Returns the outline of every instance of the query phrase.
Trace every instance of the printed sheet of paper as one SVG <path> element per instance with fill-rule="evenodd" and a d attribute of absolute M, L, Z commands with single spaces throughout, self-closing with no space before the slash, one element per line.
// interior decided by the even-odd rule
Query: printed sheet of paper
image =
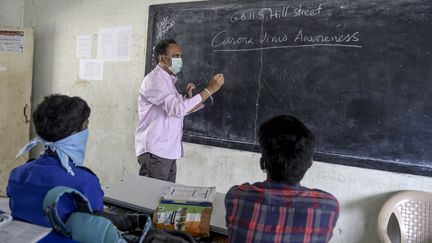
<path fill-rule="evenodd" d="M 92 40 L 92 36 L 90 35 L 79 35 L 81 36 L 77 36 L 76 45 L 76 58 L 91 58 L 91 52 Z"/>
<path fill-rule="evenodd" d="M 6 52 L 23 53 L 24 45 L 24 31 L 12 31 L 0 30 L 0 52 Z"/>
<path fill-rule="evenodd" d="M 216 190 L 215 187 L 195 187 L 189 186 L 171 185 L 162 197 L 162 199 L 169 200 L 191 201 L 198 202 L 209 202 L 213 203 L 216 194 Z"/>
<path fill-rule="evenodd" d="M 131 43 L 131 27 L 119 27 L 117 28 L 107 28 L 99 29 L 98 34 L 98 55 L 97 53 L 98 59 L 111 62 L 120 61 L 130 61 Z"/>
<path fill-rule="evenodd" d="M 14 220 L 0 227 L 0 242 L 9 243 L 18 243 L 27 242 L 32 243 L 38 241 L 44 237 L 53 230 L 50 228 L 40 226 L 19 221 Z"/>
<path fill-rule="evenodd" d="M 79 79 L 84 80 L 103 80 L 103 70 L 104 62 L 103 60 L 95 59 L 80 59 L 79 72 Z"/>

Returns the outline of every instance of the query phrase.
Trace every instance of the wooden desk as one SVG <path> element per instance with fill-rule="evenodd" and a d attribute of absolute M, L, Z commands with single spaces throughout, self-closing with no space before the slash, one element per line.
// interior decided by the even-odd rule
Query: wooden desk
<path fill-rule="evenodd" d="M 142 176 L 129 174 L 119 181 L 111 184 L 106 187 L 104 201 L 111 204 L 138 211 L 149 213 L 153 213 L 159 203 L 162 193 L 173 183 Z M 221 193 L 217 193 L 216 195 L 211 218 L 210 226 L 210 230 L 220 234 L 227 235 L 227 229 L 225 223 L 225 214 L 224 200 L 225 194 Z"/>

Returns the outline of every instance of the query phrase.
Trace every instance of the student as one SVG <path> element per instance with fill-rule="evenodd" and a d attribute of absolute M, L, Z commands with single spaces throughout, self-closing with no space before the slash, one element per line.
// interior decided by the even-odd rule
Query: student
<path fill-rule="evenodd" d="M 314 136 L 302 122 L 291 116 L 284 115 L 275 117 L 261 125 L 259 132 L 259 140 L 262 152 L 260 163 L 261 169 L 267 173 L 267 180 L 253 184 L 246 183 L 239 186 L 233 186 L 225 196 L 226 220 L 230 242 L 318 242 L 328 242 L 331 236 L 339 214 L 339 205 L 337 199 L 330 194 L 320 190 L 302 187 L 299 183 L 312 164 L 314 144 Z"/>
<path fill-rule="evenodd" d="M 175 182 L 176 176 L 176 160 L 183 156 L 183 150 L 181 142 L 182 138 L 183 117 L 201 107 L 203 102 L 220 89 L 224 82 L 224 78 L 222 74 L 215 75 L 206 88 L 196 95 L 192 97 L 192 90 L 195 88 L 193 84 L 189 84 L 186 88 L 186 98 L 179 94 L 174 85 L 177 80 L 176 75 L 182 70 L 182 48 L 172 39 L 167 39 L 159 42 L 155 47 L 155 59 L 158 64 L 144 79 L 139 90 L 138 105 L 139 119 L 135 139 L 135 146 L 138 163 L 141 165 L 139 172 L 140 175 L 168 181 Z"/>
<path fill-rule="evenodd" d="M 30 161 L 13 169 L 10 174 L 7 187 L 7 195 L 10 199 L 10 207 L 12 216 L 16 219 L 48 227 L 52 226 L 45 217 L 43 209 L 43 201 L 47 191 L 56 186 L 63 186 L 70 187 L 79 191 L 88 199 L 93 210 L 111 220 L 120 230 L 131 230 L 136 228 L 139 222 L 136 217 L 120 216 L 103 213 L 103 193 L 98 177 L 89 169 L 83 166 L 88 134 L 88 127 L 90 108 L 85 101 L 78 97 L 71 97 L 63 95 L 52 95 L 45 98 L 42 103 L 38 106 L 33 114 L 33 122 L 38 136 L 31 141 L 20 151 L 18 155 L 24 154 L 40 143 L 44 145 L 46 149 L 45 153 L 37 159 Z M 58 205 L 59 216 L 65 221 L 70 214 L 76 210 L 73 202 L 62 197 Z"/>

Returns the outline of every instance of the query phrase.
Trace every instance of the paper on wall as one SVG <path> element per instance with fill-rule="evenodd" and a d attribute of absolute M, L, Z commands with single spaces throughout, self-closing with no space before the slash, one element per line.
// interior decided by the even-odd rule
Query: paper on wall
<path fill-rule="evenodd" d="M 99 29 L 98 34 L 98 43 L 97 52 L 98 59 L 111 62 L 118 61 L 130 61 L 131 43 L 131 26 L 128 27 L 106 28 Z"/>
<path fill-rule="evenodd" d="M 77 35 L 76 46 L 76 58 L 91 58 L 91 52 L 92 40 L 92 36 L 90 35 L 79 35 L 78 37 Z"/>
<path fill-rule="evenodd" d="M 103 67 L 104 62 L 103 60 L 95 59 L 80 59 L 79 72 L 79 79 L 84 80 L 103 80 Z"/>
<path fill-rule="evenodd" d="M 14 31 L 0 30 L 0 52 L 6 52 L 23 53 L 24 43 L 24 31 Z"/>

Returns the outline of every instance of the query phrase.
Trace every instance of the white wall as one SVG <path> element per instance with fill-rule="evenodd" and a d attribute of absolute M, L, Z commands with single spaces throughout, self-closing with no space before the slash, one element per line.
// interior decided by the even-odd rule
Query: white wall
<path fill-rule="evenodd" d="M 137 95 L 139 86 L 144 76 L 144 61 L 146 52 L 148 5 L 176 1 L 102 0 L 73 1 L 69 0 L 26 0 L 24 25 L 35 27 L 35 58 L 33 96 L 33 107 L 40 102 L 45 95 L 53 93 L 62 93 L 81 96 L 88 101 L 92 109 L 90 120 L 90 134 L 86 164 L 98 175 L 104 184 L 117 180 L 125 173 L 137 173 L 138 167 L 134 153 L 134 133 L 137 120 Z M 378 242 L 375 230 L 375 225 L 378 208 L 393 191 L 405 189 L 414 189 L 432 191 L 432 179 L 418 176 L 406 175 L 316 162 L 307 174 L 303 182 L 305 186 L 323 189 L 337 196 L 341 204 L 341 213 L 332 242 Z M 186 157 L 178 162 L 178 183 L 197 185 L 215 185 L 219 191 L 224 192 L 233 184 L 263 180 L 266 176 L 258 169 L 259 154 L 192 144 L 185 144 Z M 75 39 L 77 35 L 92 34 L 94 43 L 97 39 L 97 29 L 117 26 L 132 26 L 132 57 L 129 63 L 105 63 L 104 81 L 77 82 L 78 61 L 75 57 Z M 96 49 L 93 45 L 93 57 L 96 57 Z"/>
<path fill-rule="evenodd" d="M 23 25 L 24 0 L 0 0 L 0 27 L 22 27 Z"/>

